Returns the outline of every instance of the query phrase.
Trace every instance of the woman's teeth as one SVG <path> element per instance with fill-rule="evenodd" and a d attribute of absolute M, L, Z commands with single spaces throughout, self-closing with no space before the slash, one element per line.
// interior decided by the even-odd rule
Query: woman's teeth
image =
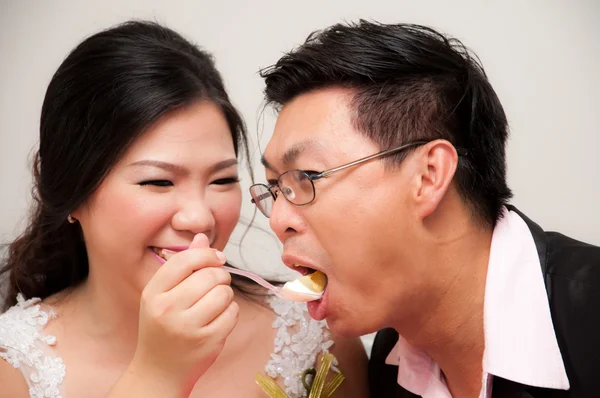
<path fill-rule="evenodd" d="M 156 247 L 153 247 L 151 248 L 154 253 L 165 260 L 167 260 L 166 259 L 163 253 L 162 254 L 162 250 Z"/>
<path fill-rule="evenodd" d="M 170 257 L 176 253 L 176 252 L 166 249 L 161 249 L 156 247 L 152 247 L 153 252 L 160 257 L 166 261 L 169 260 Z"/>

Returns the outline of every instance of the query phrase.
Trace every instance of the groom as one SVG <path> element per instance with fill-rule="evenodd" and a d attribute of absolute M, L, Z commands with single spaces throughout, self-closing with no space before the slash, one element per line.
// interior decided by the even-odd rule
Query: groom
<path fill-rule="evenodd" d="M 387 25 L 362 21 L 356 24 L 336 25 L 311 36 L 302 46 L 281 58 L 275 65 L 263 71 L 267 101 L 280 111 L 274 134 L 265 150 L 263 159 L 268 183 L 251 187 L 253 201 L 267 217 L 284 247 L 283 262 L 304 273 L 319 269 L 329 277 L 324 299 L 308 304 L 313 318 L 327 320 L 333 332 L 354 337 L 379 330 L 371 353 L 370 374 L 372 397 L 600 397 L 600 249 L 556 233 L 547 232 L 508 203 L 512 193 L 506 183 L 505 147 L 508 131 L 505 113 L 479 62 L 460 43 L 426 27 L 403 24 Z"/>

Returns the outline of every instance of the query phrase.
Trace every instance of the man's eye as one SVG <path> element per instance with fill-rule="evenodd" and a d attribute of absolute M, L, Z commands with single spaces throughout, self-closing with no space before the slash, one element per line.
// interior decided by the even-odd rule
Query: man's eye
<path fill-rule="evenodd" d="M 166 187 L 173 186 L 172 182 L 168 180 L 146 180 L 148 181 L 143 181 L 139 183 L 139 185 L 144 186 L 150 185 L 153 186 L 162 187 Z"/>
<path fill-rule="evenodd" d="M 225 185 L 238 183 L 240 181 L 238 177 L 233 177 L 229 178 L 219 179 L 212 182 L 212 184 L 219 185 Z"/>
<path fill-rule="evenodd" d="M 315 176 L 319 174 L 319 172 L 310 170 L 303 170 L 302 177 L 304 177 L 308 176 L 308 178 L 314 177 Z"/>

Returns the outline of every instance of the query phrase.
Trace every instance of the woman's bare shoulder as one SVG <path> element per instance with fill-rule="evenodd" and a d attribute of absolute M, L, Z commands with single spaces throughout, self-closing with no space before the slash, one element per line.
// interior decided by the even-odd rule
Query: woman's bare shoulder
<path fill-rule="evenodd" d="M 2 386 L 0 396 L 4 397 L 25 398 L 29 397 L 29 389 L 25 380 L 19 370 L 15 368 L 3 359 L 0 359 L 0 386 Z"/>

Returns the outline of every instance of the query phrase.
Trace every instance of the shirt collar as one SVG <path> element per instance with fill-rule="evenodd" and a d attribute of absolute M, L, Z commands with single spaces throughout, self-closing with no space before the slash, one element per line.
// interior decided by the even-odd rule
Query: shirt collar
<path fill-rule="evenodd" d="M 484 328 L 485 348 L 483 360 L 483 372 L 525 385 L 544 388 L 569 390 L 569 382 L 555 334 L 543 276 L 535 243 L 527 225 L 517 213 L 504 209 L 502 218 L 498 222 L 493 232 L 486 284 L 484 304 Z M 412 347 L 400 336 L 399 341 L 387 357 L 386 364 L 399 365 L 398 384 L 415 394 L 424 395 L 426 391 L 433 389 L 443 396 L 450 396 L 438 366 L 424 351 Z"/>

